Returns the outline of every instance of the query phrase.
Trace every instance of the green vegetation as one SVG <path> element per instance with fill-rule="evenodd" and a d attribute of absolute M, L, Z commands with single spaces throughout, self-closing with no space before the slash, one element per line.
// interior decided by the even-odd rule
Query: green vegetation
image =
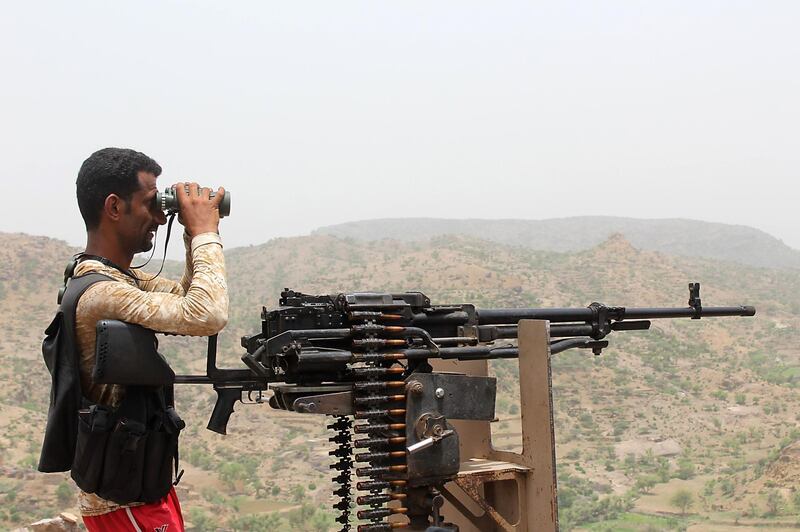
<path fill-rule="evenodd" d="M 559 480 L 558 500 L 559 508 L 559 520 L 563 530 L 568 530 L 580 524 L 613 519 L 632 508 L 632 499 L 628 497 L 617 497 L 608 495 L 601 497 L 603 491 L 608 492 L 608 490 L 595 485 L 583 478 L 565 473 L 559 473 Z"/>
<path fill-rule="evenodd" d="M 685 521 L 680 519 L 634 513 L 623 513 L 612 519 L 606 520 L 600 523 L 593 523 L 581 528 L 594 532 L 644 532 L 667 531 L 684 531 L 686 527 Z"/>
<path fill-rule="evenodd" d="M 763 352 L 751 352 L 744 366 L 759 375 L 759 377 L 770 383 L 790 386 L 795 388 L 800 382 L 800 364 L 795 364 L 767 354 Z"/>

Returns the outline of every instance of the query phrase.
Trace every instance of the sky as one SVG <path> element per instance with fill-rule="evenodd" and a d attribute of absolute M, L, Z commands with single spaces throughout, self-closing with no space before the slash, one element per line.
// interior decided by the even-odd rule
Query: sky
<path fill-rule="evenodd" d="M 561 1 L 557 2 L 387 1 L 140 1 L 77 1 L 5 2 L 0 23 L 0 177 L 6 196 L 0 230 L 50 236 L 82 246 L 86 234 L 75 201 L 75 179 L 82 160 L 105 146 L 131 147 L 154 157 L 165 170 L 158 182 L 162 188 L 183 179 L 230 190 L 233 212 L 220 226 L 227 247 L 264 243 L 274 237 L 303 235 L 318 227 L 354 220 L 410 217 L 539 219 L 585 215 L 694 219 L 757 227 L 800 249 L 797 209 L 800 154 L 800 1 Z"/>

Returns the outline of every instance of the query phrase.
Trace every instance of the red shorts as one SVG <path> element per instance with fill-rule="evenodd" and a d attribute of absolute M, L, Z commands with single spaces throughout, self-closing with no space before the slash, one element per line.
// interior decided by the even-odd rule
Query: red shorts
<path fill-rule="evenodd" d="M 184 532 L 184 523 L 179 502 L 174 487 L 164 498 L 157 502 L 118 510 L 97 516 L 84 516 L 83 520 L 89 532 Z"/>

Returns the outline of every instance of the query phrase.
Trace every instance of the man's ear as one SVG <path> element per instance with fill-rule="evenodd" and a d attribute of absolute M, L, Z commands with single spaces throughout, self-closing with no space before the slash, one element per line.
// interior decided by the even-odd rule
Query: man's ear
<path fill-rule="evenodd" d="M 124 200 L 115 194 L 111 194 L 106 197 L 104 204 L 104 213 L 111 221 L 119 221 L 122 215 L 127 209 L 125 200 Z"/>

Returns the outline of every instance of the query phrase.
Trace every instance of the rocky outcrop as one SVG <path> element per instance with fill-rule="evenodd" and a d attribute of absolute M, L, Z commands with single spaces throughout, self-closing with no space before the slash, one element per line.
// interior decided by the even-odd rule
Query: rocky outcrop
<path fill-rule="evenodd" d="M 17 529 L 11 532 L 75 532 L 83 529 L 80 523 L 80 518 L 68 512 L 64 512 L 55 518 L 48 519 L 44 519 L 32 524 L 25 528 Z"/>

